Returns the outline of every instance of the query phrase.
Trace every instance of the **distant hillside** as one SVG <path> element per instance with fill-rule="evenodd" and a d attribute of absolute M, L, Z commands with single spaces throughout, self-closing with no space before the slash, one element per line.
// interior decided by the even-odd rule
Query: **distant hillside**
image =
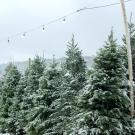
<path fill-rule="evenodd" d="M 22 62 L 14 62 L 14 63 L 22 73 L 23 73 L 28 66 L 28 61 L 24 61 Z M 92 57 L 94 56 L 90 57 L 86 56 L 88 57 L 84 57 L 85 60 L 88 68 L 90 68 L 92 66 L 94 57 Z M 8 64 L 0 64 L 0 76 L 4 74 L 4 71 L 6 67 Z M 58 66 L 61 66 L 59 65 L 65 61 L 65 58 L 58 58 L 60 59 L 56 59 L 56 61 L 58 64 Z M 48 67 L 52 62 L 52 59 L 46 59 L 46 63 Z"/>

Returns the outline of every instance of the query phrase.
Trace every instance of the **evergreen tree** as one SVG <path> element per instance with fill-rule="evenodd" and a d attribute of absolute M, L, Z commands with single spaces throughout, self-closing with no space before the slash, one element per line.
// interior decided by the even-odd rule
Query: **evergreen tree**
<path fill-rule="evenodd" d="M 82 58 L 82 53 L 79 49 L 77 45 L 79 44 L 75 43 L 74 35 L 73 35 L 71 40 L 72 41 L 68 42 L 67 48 L 68 46 L 68 51 L 67 49 L 66 54 L 67 58 L 66 56 L 65 68 L 69 74 L 71 74 L 74 79 L 77 82 L 75 87 L 76 91 L 78 89 L 79 91 L 82 87 L 83 88 L 85 80 L 86 80 L 85 76 L 86 68 L 86 61 L 85 63 L 83 56 Z"/>
<path fill-rule="evenodd" d="M 37 91 L 35 90 L 38 90 L 39 86 L 39 79 L 42 75 L 45 67 L 44 66 L 44 60 L 38 56 L 36 56 L 34 60 L 32 62 L 27 72 L 28 73 L 27 78 L 27 85 L 26 92 L 28 89 L 29 94 L 30 94 Z"/>
<path fill-rule="evenodd" d="M 2 89 L 3 81 L 4 80 L 0 79 L 0 96 L 2 93 Z M 1 95 L 0 97 L 1 99 Z"/>
<path fill-rule="evenodd" d="M 57 123 L 54 128 L 57 131 L 58 135 L 62 135 L 64 133 L 68 132 L 68 128 L 69 129 L 72 122 L 72 119 L 75 114 L 76 116 L 77 111 L 76 102 L 76 98 L 79 93 L 79 92 L 85 85 L 86 80 L 85 75 L 85 71 L 86 67 L 85 62 L 82 56 L 82 54 L 74 40 L 74 35 L 71 40 L 72 41 L 68 43 L 68 49 L 66 52 L 67 58 L 66 56 L 65 68 L 63 72 L 62 79 L 62 81 L 60 89 L 61 90 L 60 94 L 60 98 L 55 102 L 57 110 L 55 114 L 55 117 L 57 117 Z"/>
<path fill-rule="evenodd" d="M 100 49 L 100 50 L 95 59 L 94 67 L 93 72 L 90 79 L 90 83 L 84 90 L 84 91 L 78 100 L 78 104 L 82 112 L 78 114 L 76 122 L 76 126 L 73 127 L 74 129 L 74 134 L 89 135 L 131 135 L 131 125 L 130 116 L 128 115 L 129 111 L 130 101 L 128 97 L 125 89 L 122 89 L 123 82 L 126 78 L 125 72 L 125 68 L 123 66 L 121 54 L 120 50 L 116 42 L 113 37 L 113 33 L 111 30 L 111 34 L 108 37 L 108 39 L 104 47 L 105 48 Z"/>
<path fill-rule="evenodd" d="M 23 101 L 25 94 L 24 96 L 25 92 L 26 91 L 24 91 L 27 85 L 26 78 L 25 76 L 21 76 L 20 80 L 17 86 L 16 85 L 16 90 L 14 98 L 13 109 L 13 113 L 15 114 L 16 122 L 17 129 L 16 130 L 16 134 L 19 135 L 24 135 L 25 131 L 24 130 L 25 124 L 27 124 L 26 118 L 25 116 L 25 112 L 23 107 L 24 105 L 24 101 Z"/>
<path fill-rule="evenodd" d="M 36 56 L 32 62 L 31 60 L 31 63 L 25 73 L 25 77 L 24 84 L 26 81 L 26 88 L 25 86 L 24 91 L 23 102 L 21 106 L 23 114 L 23 116 L 25 119 L 25 121 L 23 121 L 25 124 L 25 130 L 27 130 L 29 123 L 29 117 L 31 114 L 32 109 L 35 107 L 34 101 L 36 93 L 38 92 L 39 86 L 39 79 L 42 75 L 45 67 L 44 62 L 44 60 L 38 56 Z M 22 85 L 21 87 L 23 87 Z"/>
<path fill-rule="evenodd" d="M 30 135 L 44 135 L 42 134 L 51 135 L 57 135 L 57 132 L 56 134 L 54 129 L 53 131 L 53 127 L 55 123 L 55 119 L 57 119 L 58 118 L 51 117 L 55 111 L 55 105 L 53 106 L 54 101 L 59 98 L 59 88 L 61 81 L 61 76 L 60 72 L 56 67 L 57 65 L 54 59 L 53 62 L 53 63 L 50 68 L 45 70 L 43 75 L 39 80 L 39 88 L 38 92 L 35 96 L 35 98 L 34 102 L 35 106 L 31 112 L 30 116 L 30 120 L 29 127 L 28 131 Z"/>
<path fill-rule="evenodd" d="M 1 132 L 5 132 L 8 131 L 10 133 L 14 133 L 16 132 L 15 117 L 13 109 L 14 98 L 16 90 L 16 86 L 17 86 L 20 79 L 20 75 L 21 76 L 18 70 L 17 71 L 17 67 L 14 64 L 10 63 L 7 67 L 5 71 L 5 74 L 3 79 L 3 83 L 1 95 L 1 99 L 0 103 L 1 101 L 0 108 L 0 130 Z"/>

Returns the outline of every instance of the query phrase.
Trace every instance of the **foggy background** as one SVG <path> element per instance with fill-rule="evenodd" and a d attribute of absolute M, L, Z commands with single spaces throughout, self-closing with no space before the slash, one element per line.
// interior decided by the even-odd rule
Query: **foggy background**
<path fill-rule="evenodd" d="M 51 24 L 46 27 L 44 32 L 40 29 L 34 31 L 26 34 L 25 38 L 21 38 L 21 36 L 14 37 L 10 39 L 10 43 L 7 42 L 8 38 L 9 37 L 17 33 L 22 33 L 30 29 L 47 23 L 53 20 L 63 16 L 78 9 L 85 7 L 91 7 L 120 2 L 119 0 L 96 0 L 98 1 L 92 0 L 11 0 L 0 0 L 0 63 L 6 63 L 10 61 L 21 61 L 28 60 L 29 57 L 33 57 L 37 54 L 42 56 L 44 51 L 46 58 L 52 58 L 53 53 L 57 58 L 64 57 L 67 43 L 71 38 L 73 33 L 80 48 L 83 52 L 83 56 L 90 56 L 95 55 L 97 50 L 102 47 L 109 33 L 112 25 L 114 29 L 115 36 L 118 40 L 118 43 L 121 43 L 121 38 L 124 32 L 123 20 L 121 12 L 121 7 L 120 5 L 92 10 L 87 10 L 78 13 L 66 18 L 66 22 L 64 24 L 61 20 L 55 23 Z M 135 0 L 126 3 L 127 14 L 129 20 L 132 11 L 133 17 L 132 19 L 135 24 Z"/>

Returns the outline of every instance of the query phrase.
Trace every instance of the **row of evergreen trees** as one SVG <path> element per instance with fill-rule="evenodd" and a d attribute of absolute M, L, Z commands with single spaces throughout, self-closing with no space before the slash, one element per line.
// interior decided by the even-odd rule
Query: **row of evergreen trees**
<path fill-rule="evenodd" d="M 127 69 L 127 61 L 126 50 L 124 46 L 119 46 L 113 36 L 113 32 L 112 30 L 103 48 L 99 50 L 95 59 L 93 67 L 91 70 L 87 70 L 86 63 L 82 57 L 82 53 L 78 48 L 73 35 L 71 42 L 68 43 L 68 49 L 66 52 L 65 62 L 61 64 L 61 68 L 58 68 L 54 57 L 53 62 L 49 68 L 46 67 L 46 63 L 44 59 L 38 56 L 30 63 L 24 74 L 20 73 L 15 65 L 11 63 L 6 67 L 5 73 L 0 83 L 0 131 L 3 133 L 7 132 L 19 135 L 27 134 L 28 135 L 131 135 L 132 125 L 129 111 L 130 105 L 130 100 L 127 94 L 127 90 L 126 83 L 128 78 L 126 77 Z M 132 50 L 135 46 L 135 26 L 130 24 Z M 132 51 L 133 55 L 135 57 L 134 52 Z"/>

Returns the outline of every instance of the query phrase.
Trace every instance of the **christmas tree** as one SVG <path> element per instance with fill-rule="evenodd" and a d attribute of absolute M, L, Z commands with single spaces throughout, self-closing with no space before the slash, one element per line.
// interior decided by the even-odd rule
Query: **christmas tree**
<path fill-rule="evenodd" d="M 69 41 L 68 44 L 68 49 L 66 52 L 66 61 L 64 65 L 64 68 L 62 76 L 62 80 L 60 88 L 60 97 L 55 104 L 56 106 L 56 110 L 57 110 L 54 116 L 57 117 L 57 122 L 55 125 L 55 131 L 57 131 L 58 135 L 62 135 L 64 133 L 68 133 L 68 131 L 70 128 L 73 118 L 74 114 L 75 116 L 77 112 L 76 98 L 79 93 L 80 90 L 85 86 L 86 80 L 85 75 L 85 71 L 86 67 L 85 62 L 82 56 L 82 53 L 75 42 L 74 35 L 73 36 L 70 43 Z"/>
<path fill-rule="evenodd" d="M 0 110 L 0 128 L 1 132 L 5 132 L 14 133 L 16 132 L 16 125 L 15 123 L 16 121 L 13 109 L 14 99 L 14 98 L 16 91 L 16 87 L 18 84 L 20 79 L 20 75 L 21 76 L 19 71 L 18 71 L 16 66 L 12 63 L 10 63 L 7 67 L 5 71 L 5 76 L 4 74 L 2 89 L 1 93 Z"/>
<path fill-rule="evenodd" d="M 126 78 L 126 74 L 125 69 L 123 65 L 122 59 L 121 52 L 113 36 L 113 31 L 110 32 L 112 33 L 108 36 L 108 40 L 105 43 L 104 47 L 99 51 L 96 58 L 95 59 L 94 63 L 93 72 L 91 75 L 90 82 L 85 88 L 83 93 L 82 93 L 78 99 L 78 106 L 80 107 L 81 111 L 76 118 L 76 123 L 77 127 L 73 126 L 74 134 L 76 133 L 76 132 L 81 134 L 82 135 L 130 135 L 131 133 L 131 123 L 129 113 L 130 101 L 128 97 L 125 89 L 123 89 L 123 82 Z"/>

